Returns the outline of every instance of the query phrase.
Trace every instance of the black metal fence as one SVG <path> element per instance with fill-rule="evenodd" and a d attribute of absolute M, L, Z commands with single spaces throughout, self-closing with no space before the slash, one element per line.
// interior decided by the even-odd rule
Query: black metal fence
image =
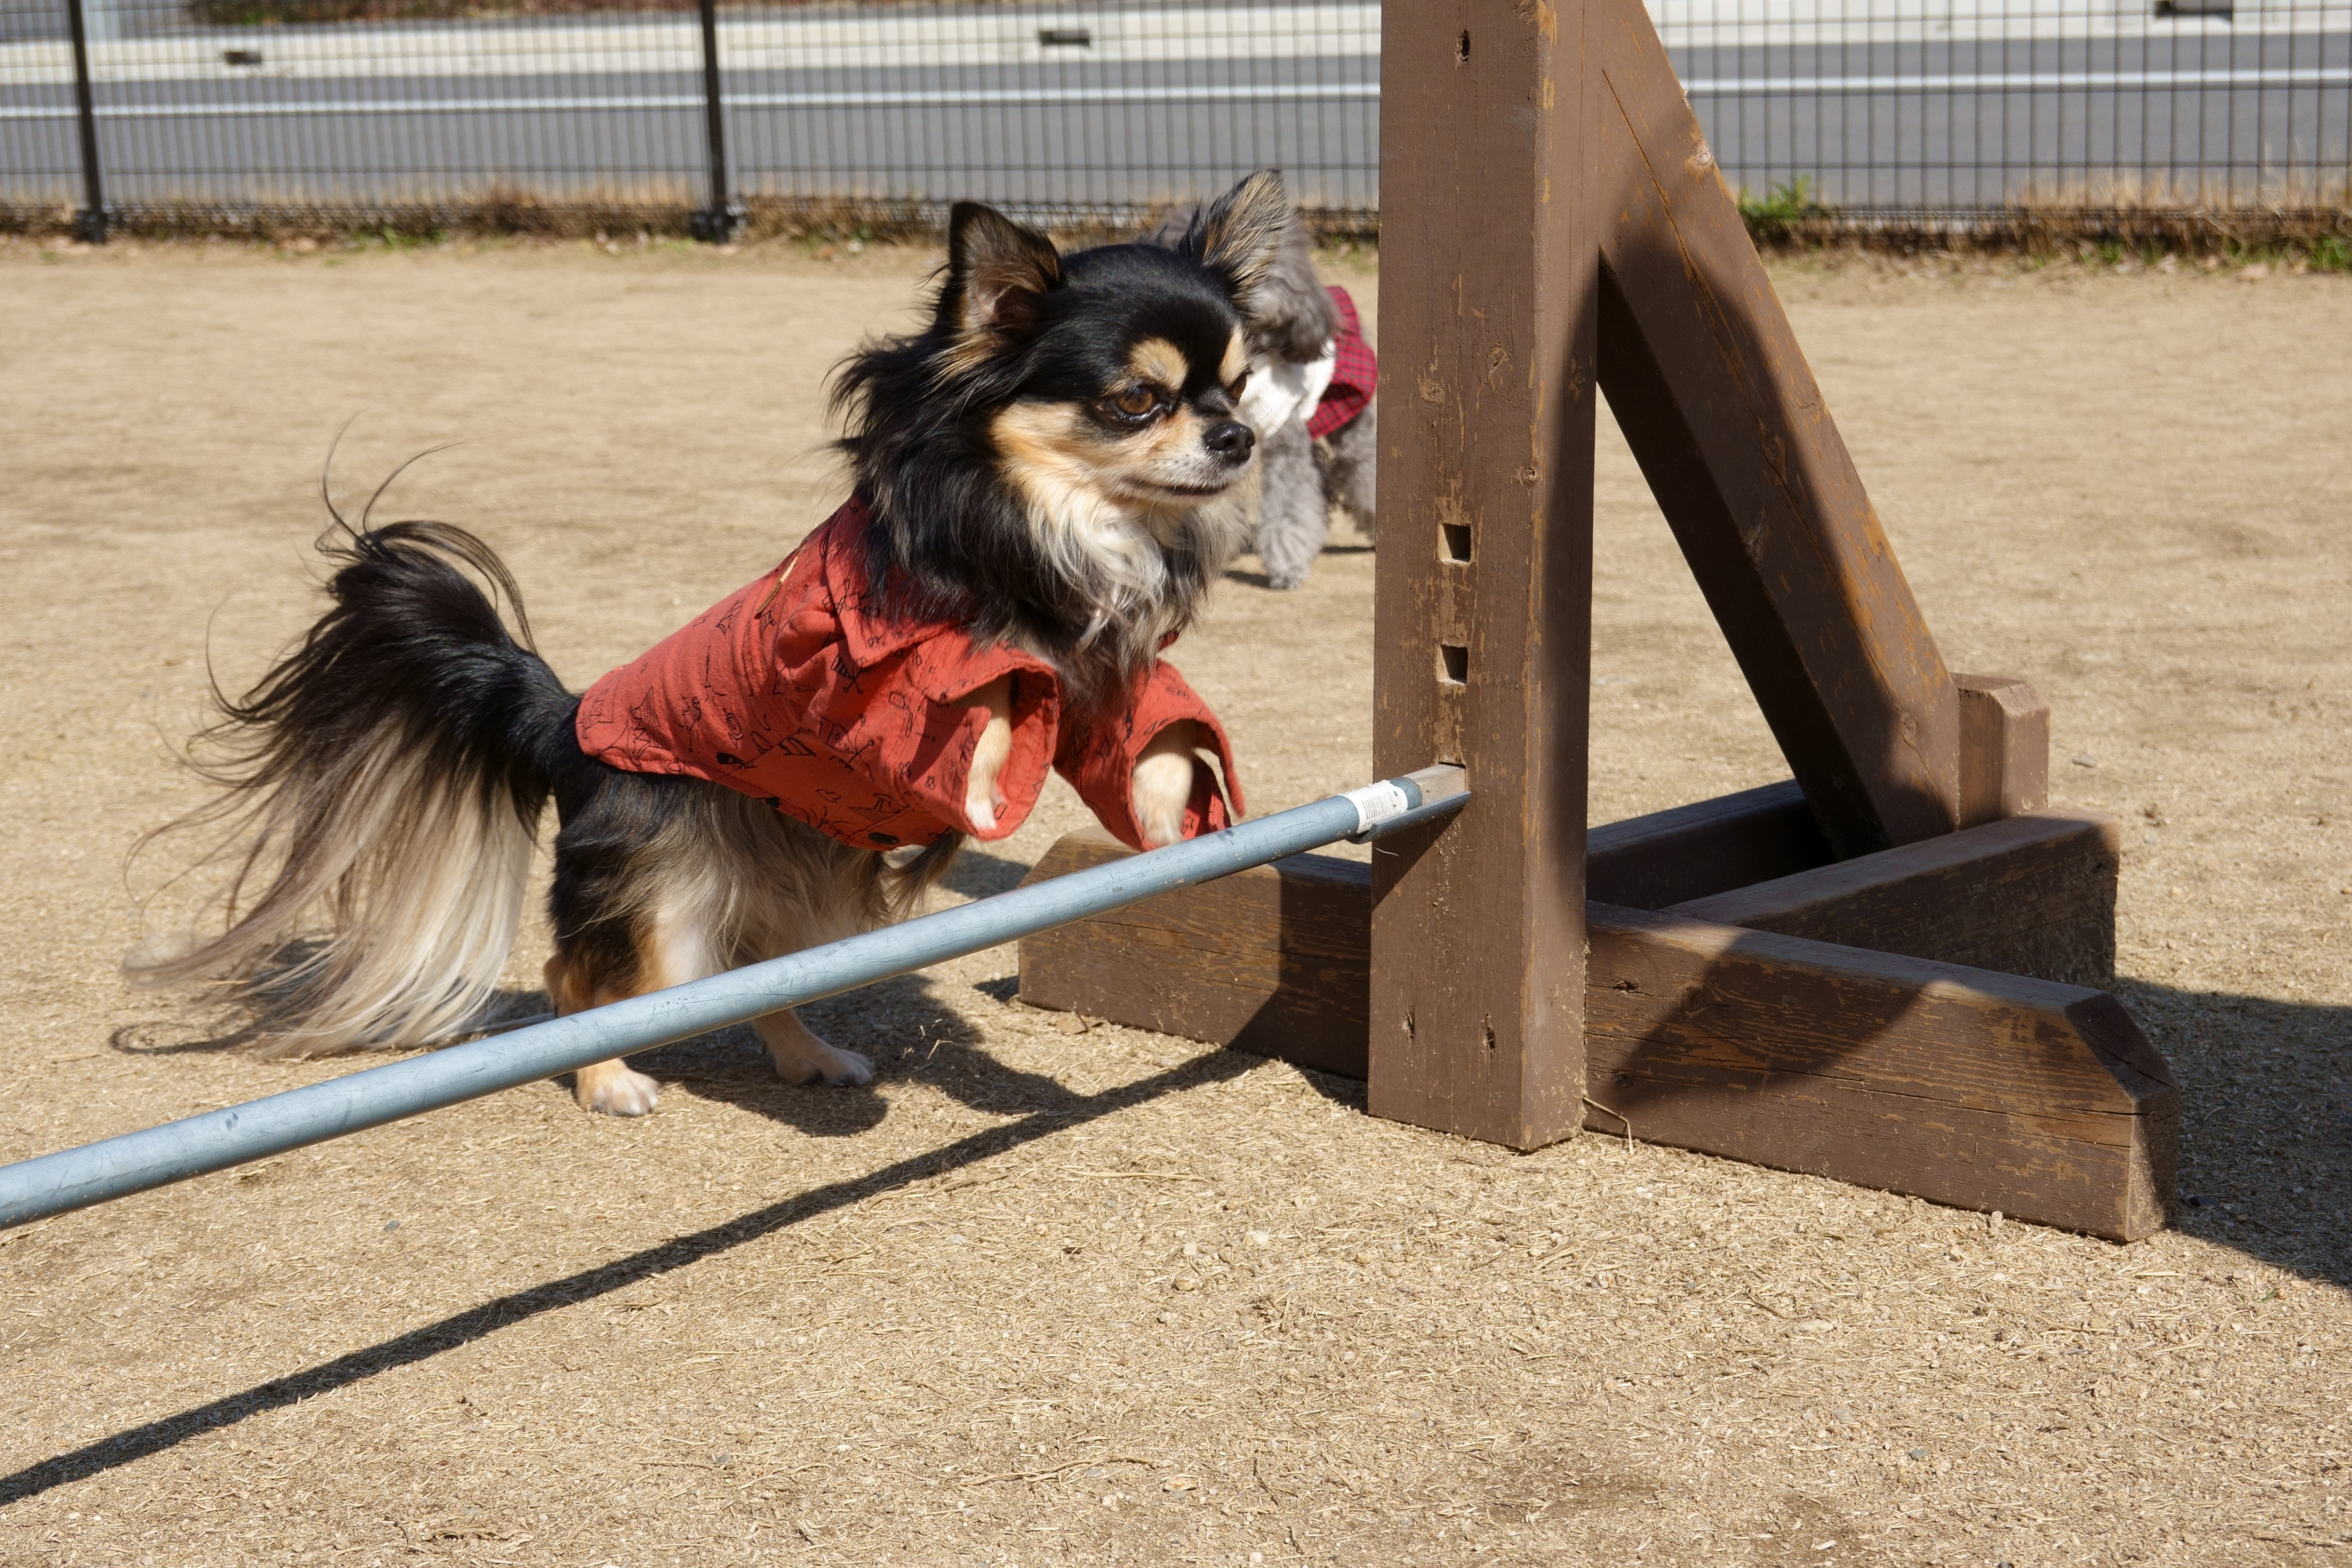
<path fill-rule="evenodd" d="M 1378 221 L 1378 0 L 1096 0 L 769 6 L 617 4 L 570 15 L 497 8 L 593 0 L 0 0 L 0 222 L 180 228 L 645 226 L 718 235 L 742 222 L 931 222 L 950 198 L 977 196 L 1066 226 L 1116 223 L 1215 189 L 1253 166 L 1279 165 L 1323 227 L 1368 228 Z M 2352 188 L 2352 0 L 1652 0 L 1654 15 L 1727 176 L 1779 213 L 1962 226 L 2034 209 L 2346 209 Z"/>

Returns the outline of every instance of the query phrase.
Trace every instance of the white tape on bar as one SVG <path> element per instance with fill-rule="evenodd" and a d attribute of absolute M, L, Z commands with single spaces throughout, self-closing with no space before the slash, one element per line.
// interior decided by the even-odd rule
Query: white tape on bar
<path fill-rule="evenodd" d="M 1360 835 L 1381 824 L 1406 814 L 1418 805 L 1412 792 L 1396 780 L 1388 780 L 1346 792 L 1343 797 L 1356 805 L 1359 824 L 1357 831 Z"/>

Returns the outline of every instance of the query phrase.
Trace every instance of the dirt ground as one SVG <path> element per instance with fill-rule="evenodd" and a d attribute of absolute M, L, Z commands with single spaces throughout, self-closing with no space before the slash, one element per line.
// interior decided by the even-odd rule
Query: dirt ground
<path fill-rule="evenodd" d="M 2126 818 L 2120 991 L 2185 1084 L 2181 1227 L 2128 1248 L 1669 1150 L 1590 1136 L 1526 1157 L 1366 1119 L 1358 1086 L 1108 1026 L 1074 1036 L 1013 1000 L 1009 949 L 814 1009 L 820 1026 L 878 1060 L 872 1091 L 782 1088 L 747 1030 L 651 1053 L 666 1099 L 642 1121 L 586 1117 L 551 1083 L 0 1237 L 0 1559 L 14 1563 L 2341 1563 L 2352 1543 L 2352 1234 L 2347 703 L 2352 280 L 1784 264 L 1789 308 L 1952 666 L 2032 677 L 2054 704 L 2059 800 Z M 218 246 L 47 256 L 0 249 L 0 1158 L 20 1158 L 352 1069 L 227 1054 L 115 973 L 126 945 L 185 908 L 166 854 L 123 870 L 131 839 L 196 798 L 173 763 L 214 668 L 236 689 L 310 615 L 319 465 L 346 419 L 335 489 L 352 506 L 403 457 L 457 441 L 401 477 L 378 512 L 465 521 L 507 552 L 556 668 L 583 683 L 772 563 L 841 494 L 822 441 L 821 374 L 862 331 L 905 319 L 922 258 L 569 248 L 289 257 Z M 1781 777 L 1777 754 L 1614 433 L 1601 460 L 1591 817 L 1601 822 Z M 1175 658 L 1232 722 L 1260 812 L 1366 778 L 1371 552 L 1342 537 L 1303 593 L 1276 596 L 1239 573 Z M 1058 793 L 1020 837 L 958 873 L 963 896 L 1006 887 L 1082 809 Z M 529 990 L 544 939 L 528 928 L 511 973 Z"/>

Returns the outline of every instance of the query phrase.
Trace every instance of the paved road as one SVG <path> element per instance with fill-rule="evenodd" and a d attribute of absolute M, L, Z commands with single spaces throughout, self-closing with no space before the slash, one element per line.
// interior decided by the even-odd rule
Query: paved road
<path fill-rule="evenodd" d="M 730 161 L 743 193 L 928 198 L 973 195 L 1012 204 L 1137 204 L 1202 191 L 1255 165 L 1283 165 L 1310 204 L 1376 208 L 1378 6 L 1326 5 L 1053 11 L 967 8 L 932 15 L 731 16 L 720 28 Z M 2033 191 L 2092 196 L 2221 179 L 2343 185 L 2352 161 L 2352 5 L 2246 20 L 2113 18 L 2098 27 L 2005 14 L 1986 24 L 1844 26 L 1770 16 L 1750 0 L 1740 26 L 1669 26 L 1666 41 L 1727 174 L 1758 191 L 1801 174 L 1838 205 L 1986 205 Z M 691 203 L 706 189 L 698 34 L 685 18 L 180 32 L 93 44 L 102 155 L 110 205 L 372 205 L 459 199 L 498 187 L 557 198 Z M 55 39 L 0 45 L 0 203 L 73 202 L 79 180 L 68 51 Z"/>

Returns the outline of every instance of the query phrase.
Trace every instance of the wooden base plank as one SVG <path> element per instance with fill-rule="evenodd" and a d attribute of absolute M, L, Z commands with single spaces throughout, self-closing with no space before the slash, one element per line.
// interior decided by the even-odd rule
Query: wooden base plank
<path fill-rule="evenodd" d="M 2114 919 L 2120 857 L 2119 829 L 2103 814 L 2044 810 L 1676 904 L 1670 911 L 1692 919 L 2094 987 L 2110 984 L 2114 971 Z"/>
<path fill-rule="evenodd" d="M 1587 891 L 1591 900 L 1643 909 L 1660 909 L 1830 864 L 1834 855 L 1797 783 L 1791 780 L 1591 829 L 1588 837 Z"/>
<path fill-rule="evenodd" d="M 1791 780 L 1591 829 L 1588 844 L 1588 898 L 1600 901 L 1655 910 L 1829 865 L 1837 857 L 1797 781 Z M 2030 684 L 2015 677 L 1955 674 L 1961 729 L 1961 826 L 1971 827 L 2042 809 L 2048 804 L 2048 706 Z M 1948 953 L 1921 953 L 2052 978 L 2073 977 Z"/>
<path fill-rule="evenodd" d="M 1587 1127 L 1747 1159 L 2126 1240 L 2164 1224 L 2172 1195 L 2179 1094 L 2162 1060 L 2112 997 L 2084 987 L 1712 921 L 1594 902 L 1586 907 L 1592 957 L 1585 1001 L 1593 1039 Z M 1371 881 L 1363 862 L 1307 854 L 1028 939 L 1020 947 L 1023 1000 L 1360 1077 L 1366 1071 Z M 1790 876 L 1690 905 L 1847 934 L 1877 931 L 1923 947 L 2001 941 L 1996 928 L 2044 890 L 2069 963 L 2084 952 L 2083 931 L 2112 918 L 2112 881 L 2074 875 L 2114 850 L 2110 826 L 2095 818 L 2048 814 Z M 1787 825 L 1787 800 L 1753 791 L 1744 805 L 1595 830 L 1592 840 L 1647 855 L 1679 833 L 1722 834 L 1725 821 L 1744 822 L 1765 842 Z M 1092 830 L 1066 836 L 1036 867 L 1033 880 L 1125 857 L 1129 850 Z M 2001 894 L 1979 898 L 1970 864 Z"/>
<path fill-rule="evenodd" d="M 1591 905 L 1587 912 L 1591 952 L 1587 1005 L 1591 1099 L 1607 1110 L 1588 1126 L 2109 1237 L 2137 1240 L 2168 1223 L 2174 1194 L 2179 1095 L 2167 1066 L 2112 995 L 2075 986 L 1697 921 L 1678 915 Z"/>
<path fill-rule="evenodd" d="M 1360 1079 L 1367 1076 L 1371 891 L 1369 865 L 1328 855 L 1301 855 L 1111 911 L 1024 940 L 1019 945 L 1020 996 L 1026 1003 L 1236 1048 Z M 1062 837 L 1024 879 L 1040 881 L 1125 858 L 1134 852 L 1097 827 Z"/>

